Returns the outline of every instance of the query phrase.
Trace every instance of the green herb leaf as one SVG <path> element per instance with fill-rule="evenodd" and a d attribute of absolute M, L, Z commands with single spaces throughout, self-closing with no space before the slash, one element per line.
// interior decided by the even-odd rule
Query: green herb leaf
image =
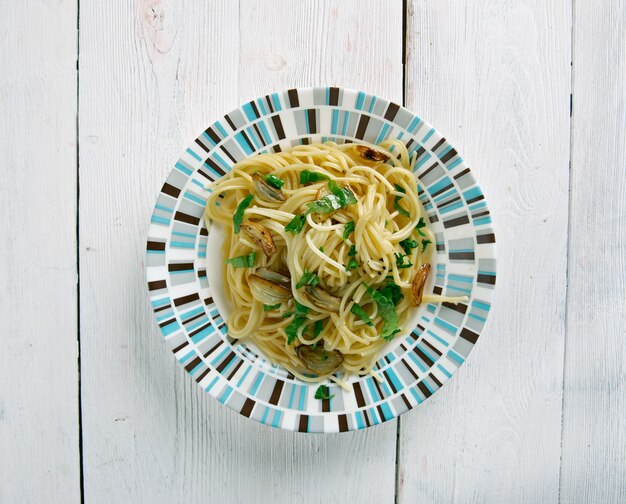
<path fill-rule="evenodd" d="M 356 256 L 357 253 L 355 245 L 351 245 L 350 249 L 347 255 L 350 257 L 352 257 Z"/>
<path fill-rule="evenodd" d="M 340 188 L 335 181 L 330 180 L 328 186 L 331 193 L 326 195 L 315 201 L 308 203 L 309 212 L 320 213 L 330 213 L 357 202 L 355 195 L 348 188 Z"/>
<path fill-rule="evenodd" d="M 421 236 L 426 236 L 424 232 L 421 231 L 422 228 L 426 227 L 426 223 L 425 223 L 423 218 L 421 216 L 415 228 Z"/>
<path fill-rule="evenodd" d="M 398 304 L 404 297 L 399 286 L 393 282 L 393 277 L 387 278 L 387 284 L 383 288 L 379 290 L 380 293 L 387 297 L 391 299 L 394 305 L 397 306 Z"/>
<path fill-rule="evenodd" d="M 323 320 L 316 320 L 313 326 L 313 338 L 315 339 L 322 332 L 323 328 Z"/>
<path fill-rule="evenodd" d="M 307 306 L 303 305 L 296 301 L 295 302 L 295 314 L 296 318 L 299 317 L 305 316 L 309 313 L 309 309 Z"/>
<path fill-rule="evenodd" d="M 303 228 L 306 221 L 306 215 L 300 215 L 296 214 L 292 220 L 285 227 L 285 231 L 291 233 L 295 235 L 301 232 Z"/>
<path fill-rule="evenodd" d="M 281 305 L 281 303 L 277 303 L 279 304 L 272 305 L 268 305 L 264 304 L 263 307 L 264 311 L 271 311 L 276 309 L 280 307 Z"/>
<path fill-rule="evenodd" d="M 311 272 L 305 271 L 299 282 L 296 284 L 296 288 L 298 289 L 306 285 L 309 285 L 313 287 L 317 286 L 320 280 L 317 274 Z"/>
<path fill-rule="evenodd" d="M 393 253 L 396 259 L 396 264 L 397 268 L 401 269 L 405 269 L 410 267 L 413 265 L 408 260 L 407 256 L 402 254 L 397 253 Z"/>
<path fill-rule="evenodd" d="M 304 184 L 317 182 L 323 180 L 329 180 L 328 176 L 324 174 L 307 170 L 302 170 L 300 173 L 300 184 Z"/>
<path fill-rule="evenodd" d="M 401 186 L 398 184 L 394 183 L 394 188 L 397 189 L 395 190 L 404 194 L 406 194 L 406 190 Z"/>
<path fill-rule="evenodd" d="M 225 260 L 225 263 L 230 264 L 234 268 L 250 268 L 254 267 L 254 265 L 256 258 L 256 252 L 252 252 L 248 254 L 228 259 Z"/>
<path fill-rule="evenodd" d="M 333 180 L 329 180 L 328 185 L 329 191 L 340 199 L 343 209 L 348 205 L 353 204 L 357 202 L 356 198 L 350 190 L 346 188 L 342 188 Z"/>
<path fill-rule="evenodd" d="M 316 390 L 315 395 L 315 399 L 322 400 L 329 400 L 333 398 L 335 394 L 331 395 L 330 394 L 329 387 L 326 385 L 320 385 Z"/>
<path fill-rule="evenodd" d="M 345 224 L 343 234 L 342 236 L 345 241 L 354 230 L 355 228 L 355 222 L 353 221 L 349 221 L 349 222 Z"/>
<path fill-rule="evenodd" d="M 373 323 L 371 319 L 364 309 L 359 304 L 355 302 L 352 306 L 350 312 L 359 317 L 362 320 L 369 326 L 373 326 Z"/>
<path fill-rule="evenodd" d="M 428 245 L 428 244 L 432 243 L 431 240 L 427 239 L 423 239 L 421 243 L 422 245 L 421 253 L 422 251 L 423 253 Z"/>
<path fill-rule="evenodd" d="M 250 194 L 244 198 L 238 205 L 236 209 L 235 213 L 233 217 L 233 225 L 235 234 L 238 234 L 240 230 L 240 226 L 242 222 L 245 209 L 249 207 L 253 199 L 253 195 Z"/>
<path fill-rule="evenodd" d="M 319 249 L 320 252 L 324 253 L 324 249 L 323 246 L 320 246 Z"/>
<path fill-rule="evenodd" d="M 306 317 L 295 317 L 293 321 L 285 328 L 285 332 L 287 336 L 287 343 L 290 344 L 297 338 L 299 330 L 306 321 Z"/>
<path fill-rule="evenodd" d="M 371 297 L 376 301 L 380 315 L 383 320 L 383 328 L 380 336 L 389 342 L 394 337 L 396 333 L 400 332 L 399 323 L 399 317 L 395 309 L 395 305 L 393 299 L 382 291 L 377 291 L 367 285 L 366 288 Z"/>
<path fill-rule="evenodd" d="M 357 269 L 359 266 L 357 262 L 354 258 L 351 258 L 346 266 L 346 270 L 349 271 L 354 270 L 352 269 Z"/>
<path fill-rule="evenodd" d="M 276 188 L 277 189 L 281 189 L 285 182 L 283 180 L 276 176 L 272 174 L 266 174 L 268 175 L 263 175 L 264 180 L 270 185 Z"/>
<path fill-rule="evenodd" d="M 400 200 L 404 197 L 402 196 L 395 196 L 393 204 L 394 209 L 401 215 L 405 216 L 410 218 L 410 213 L 400 204 Z M 406 190 L 402 187 L 397 184 L 394 184 L 396 191 L 406 194 Z"/>
<path fill-rule="evenodd" d="M 418 245 L 417 241 L 413 240 L 407 238 L 407 239 L 400 241 L 400 245 L 403 249 L 405 251 L 406 255 L 410 255 L 413 248 L 417 248 L 419 246 Z"/>

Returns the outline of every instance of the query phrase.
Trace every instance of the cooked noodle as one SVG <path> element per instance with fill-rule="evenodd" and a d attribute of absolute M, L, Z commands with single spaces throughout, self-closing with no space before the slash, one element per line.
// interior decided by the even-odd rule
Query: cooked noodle
<path fill-rule="evenodd" d="M 434 246 L 434 237 L 426 224 L 426 215 L 418 198 L 416 177 L 413 172 L 415 158 L 411 159 L 404 144 L 399 141 L 386 141 L 377 146 L 366 144 L 369 156 L 353 144 L 338 145 L 332 142 L 297 146 L 285 152 L 257 155 L 237 163 L 229 173 L 208 187 L 210 193 L 204 218 L 222 224 L 226 230 L 223 248 L 223 259 L 236 258 L 256 252 L 252 267 L 235 267 L 227 263 L 223 269 L 225 292 L 233 308 L 228 323 L 229 336 L 239 339 L 250 338 L 271 361 L 284 367 L 303 380 L 316 381 L 342 371 L 360 374 L 370 373 L 383 346 L 393 337 L 399 337 L 408 331 L 407 323 L 415 308 L 412 296 L 412 283 L 421 266 L 428 263 Z M 290 277 L 288 298 L 272 309 L 250 289 L 251 277 L 259 273 L 258 268 L 266 268 Z M 256 223 L 271 234 L 275 252 L 267 256 L 248 232 L 235 233 L 233 217 L 238 206 L 247 195 L 253 195 L 252 201 L 243 213 L 243 223 Z M 399 332 L 381 338 L 389 312 L 381 313 L 381 306 L 372 296 L 371 290 L 380 291 L 389 285 L 404 297 L 394 306 Z M 322 362 L 327 353 L 339 352 L 343 360 L 336 369 L 313 373 L 299 356 L 300 345 L 311 345 L 323 352 Z M 307 214 L 308 205 L 334 192 L 329 181 L 353 194 L 357 201 L 332 212 Z M 284 196 L 284 202 L 259 193 L 258 174 L 278 176 L 285 184 L 275 189 Z M 325 176 L 323 180 L 301 184 L 301 174 L 304 170 Z M 302 230 L 297 234 L 284 229 L 298 215 L 304 220 Z M 298 283 L 314 274 L 318 283 L 297 287 Z M 332 307 L 316 299 L 316 295 L 332 295 Z M 424 295 L 423 302 L 437 302 L 445 298 Z M 366 313 L 365 318 L 354 313 L 356 302 Z M 345 228 L 349 222 L 354 222 L 354 231 Z M 377 161 L 371 158 L 373 153 L 383 158 Z M 296 312 L 296 302 L 300 304 L 300 313 Z M 350 259 L 355 259 L 349 271 Z"/>

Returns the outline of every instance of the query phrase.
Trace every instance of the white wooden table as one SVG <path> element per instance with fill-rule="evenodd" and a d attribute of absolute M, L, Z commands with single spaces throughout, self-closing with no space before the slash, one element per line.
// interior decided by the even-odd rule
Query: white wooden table
<path fill-rule="evenodd" d="M 117 503 L 272 502 L 285 503 L 626 503 L 626 5 L 624 0 L 455 0 L 185 1 L 5 0 L 0 1 L 0 157 L 3 173 L 0 185 L 0 502 Z M 242 102 L 275 90 L 312 85 L 336 85 L 365 90 L 403 103 L 440 129 L 473 167 L 488 199 L 496 226 L 499 262 L 497 294 L 485 334 L 458 375 L 429 401 L 400 419 L 362 432 L 322 436 L 272 430 L 235 414 L 201 391 L 176 362 L 159 335 L 147 302 L 143 263 L 146 230 L 156 194 L 179 153 L 213 120 Z"/>

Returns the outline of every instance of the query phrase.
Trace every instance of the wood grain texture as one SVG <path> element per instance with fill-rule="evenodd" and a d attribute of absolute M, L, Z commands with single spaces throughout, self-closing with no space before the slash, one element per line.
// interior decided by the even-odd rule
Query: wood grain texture
<path fill-rule="evenodd" d="M 561 501 L 565 503 L 583 502 L 626 503 L 626 145 L 626 4 L 622 1 L 606 1 L 591 3 L 575 1 L 573 43 L 573 95 L 568 307 L 563 416 L 563 432 L 561 482 Z"/>
<path fill-rule="evenodd" d="M 204 394 L 175 361 L 160 338 L 148 306 L 143 267 L 146 231 L 156 194 L 179 153 L 215 118 L 256 95 L 293 86 L 331 83 L 351 85 L 401 99 L 401 3 L 378 4 L 372 0 L 364 5 L 377 15 L 360 18 L 354 16 L 362 2 L 222 2 L 137 0 L 132 8 L 100 2 L 81 5 L 80 106 L 80 202 L 81 310 L 85 495 L 88 502 L 254 502 L 262 498 L 279 502 L 394 501 L 395 422 L 365 432 L 336 436 L 308 436 L 271 430 L 237 415 Z M 373 75 L 362 68 L 369 58 L 389 62 Z"/>
<path fill-rule="evenodd" d="M 74 1 L 41 2 L 23 1 L 18 6 L 7 2 L 0 3 L 0 155 L 3 169 L 0 196 L 3 206 L 0 216 L 0 286 L 0 320 L 0 502 L 53 502 L 76 503 L 80 501 L 78 401 L 76 247 L 76 6 Z"/>
<path fill-rule="evenodd" d="M 447 385 L 419 409 L 401 418 L 399 502 L 473 502 L 556 502 L 558 498 L 563 354 L 564 350 L 568 203 L 570 40 L 571 18 L 568 1 L 485 2 L 477 0 L 440 2 L 413 0 L 408 9 L 407 106 L 441 130 L 474 170 L 493 213 L 498 249 L 498 283 L 492 311 L 485 331 L 467 362 Z"/>

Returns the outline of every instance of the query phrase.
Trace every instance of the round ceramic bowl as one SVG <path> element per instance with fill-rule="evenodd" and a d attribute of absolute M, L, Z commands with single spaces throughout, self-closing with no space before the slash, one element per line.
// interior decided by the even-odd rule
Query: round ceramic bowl
<path fill-rule="evenodd" d="M 205 391 L 242 415 L 273 427 L 304 432 L 340 432 L 361 429 L 391 420 L 419 404 L 438 391 L 466 359 L 483 330 L 490 308 L 496 280 L 495 237 L 486 201 L 468 166 L 443 135 L 414 113 L 390 101 L 363 92 L 331 87 L 294 89 L 261 97 L 241 106 L 208 127 L 181 156 L 162 187 L 152 215 L 147 242 L 147 276 L 150 299 L 161 332 L 180 364 Z M 347 376 L 349 391 L 329 382 L 331 401 L 313 398 L 318 385 L 300 381 L 283 368 L 270 363 L 252 343 L 231 339 L 228 334 L 228 305 L 223 289 L 237 288 L 222 282 L 221 230 L 202 218 L 207 195 L 204 186 L 229 172 L 234 163 L 261 152 L 275 152 L 296 145 L 330 140 L 339 143 L 363 140 L 375 144 L 389 138 L 401 139 L 417 158 L 415 170 L 420 182 L 418 192 L 436 239 L 432 270 L 426 292 L 454 296 L 467 296 L 470 301 L 457 304 L 429 304 L 418 307 L 412 319 L 409 333 L 390 342 L 382 351 L 375 367 L 382 383 L 370 376 Z"/>

